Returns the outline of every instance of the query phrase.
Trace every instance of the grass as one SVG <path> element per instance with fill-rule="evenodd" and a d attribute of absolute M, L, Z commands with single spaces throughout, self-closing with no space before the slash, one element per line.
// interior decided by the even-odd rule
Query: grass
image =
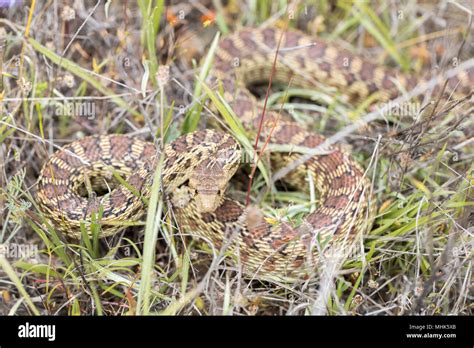
<path fill-rule="evenodd" d="M 193 239 L 177 229 L 172 212 L 160 191 L 161 164 L 157 166 L 145 217 L 115 236 L 100 240 L 100 213 L 93 224 L 83 228 L 81 241 L 71 240 L 52 226 L 37 207 L 35 182 L 42 165 L 53 149 L 81 136 L 96 133 L 125 133 L 157 142 L 161 148 L 181 134 L 200 128 L 218 112 L 220 125 L 237 138 L 250 158 L 254 158 L 254 136 L 243 129 L 238 117 L 221 96 L 207 84 L 206 77 L 213 63 L 220 34 L 246 25 L 295 26 L 340 44 L 353 52 L 419 76 L 430 69 L 431 59 L 441 62 L 464 27 L 446 27 L 415 14 L 427 10 L 415 1 L 399 7 L 383 3 L 372 9 L 362 2 L 342 2 L 336 7 L 323 0 L 314 13 L 310 2 L 300 2 L 296 7 L 283 1 L 247 1 L 237 5 L 237 15 L 231 17 L 232 5 L 184 7 L 185 19 L 179 18 L 180 5 L 169 6 L 163 1 L 141 0 L 127 11 L 113 3 L 108 4 L 107 16 L 99 9 L 88 18 L 90 8 L 69 21 L 44 4 L 6 12 L 1 21 L 6 34 L 0 36 L 2 68 L 0 90 L 0 245 L 33 247 L 33 255 L 0 258 L 0 313 L 16 315 L 64 314 L 129 315 L 144 314 L 199 315 L 222 314 L 228 315 L 325 314 L 334 315 L 473 314 L 469 289 L 472 285 L 472 224 L 474 172 L 472 144 L 472 105 L 465 103 L 455 108 L 441 102 L 433 113 L 420 117 L 410 112 L 401 115 L 393 111 L 375 118 L 363 128 L 337 134 L 373 111 L 371 99 L 354 104 L 337 91 L 294 88 L 270 89 L 266 109 L 286 112 L 323 135 L 335 135 L 368 170 L 378 205 L 377 221 L 361 242 L 355 254 L 335 264 L 323 259 L 322 265 L 311 278 L 291 283 L 247 279 L 228 260 L 236 257 L 202 239 Z M 262 207 L 270 221 L 299 221 L 318 204 L 315 190 L 288 191 L 273 185 L 274 170 L 262 159 L 253 179 L 249 196 Z M 66 99 L 91 101 L 98 109 L 93 119 L 58 116 L 56 106 Z M 233 193 L 244 201 L 247 194 L 246 181 L 236 180 Z M 164 64 L 170 68 L 170 77 L 163 82 L 157 75 Z M 196 57 L 192 50 L 197 41 L 207 49 Z M 202 17 L 216 18 L 216 22 L 204 28 Z M 267 150 L 284 152 L 289 149 L 268 144 Z M 178 22 L 165 21 L 170 10 Z M 308 149 L 291 148 L 304 154 Z"/>

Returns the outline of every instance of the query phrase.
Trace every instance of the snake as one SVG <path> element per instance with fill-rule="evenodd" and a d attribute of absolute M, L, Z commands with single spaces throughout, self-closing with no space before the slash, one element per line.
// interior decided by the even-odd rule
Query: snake
<path fill-rule="evenodd" d="M 164 155 L 161 167 L 161 189 L 171 205 L 173 216 L 180 231 L 209 242 L 216 253 L 225 250 L 245 274 L 258 278 L 282 277 L 304 279 L 315 273 L 322 259 L 336 255 L 347 255 L 362 235 L 371 229 L 377 210 L 372 185 L 365 170 L 346 149 L 337 144 L 324 146 L 324 151 L 301 163 L 281 180 L 298 189 L 307 188 L 311 180 L 318 194 L 318 205 L 297 222 L 286 219 L 270 219 L 254 204 L 247 205 L 225 194 L 231 179 L 241 165 L 244 151 L 232 132 L 215 129 L 202 129 L 180 136 L 161 150 L 153 143 L 125 135 L 113 134 L 87 136 L 64 146 L 47 160 L 39 174 L 37 195 L 41 211 L 57 229 L 74 238 L 80 238 L 85 227 L 97 220 L 101 224 L 100 237 L 111 236 L 124 229 L 129 221 L 138 221 L 144 214 L 159 156 Z M 403 73 L 399 70 L 374 63 L 322 39 L 311 37 L 295 29 L 259 28 L 243 28 L 221 39 L 215 53 L 207 81 L 234 114 L 247 133 L 276 145 L 289 145 L 312 149 L 324 145 L 325 137 L 308 129 L 303 125 L 275 112 L 265 112 L 262 104 L 248 89 L 252 84 L 268 80 L 271 75 L 273 81 L 316 90 L 327 86 L 336 88 L 351 100 L 358 101 L 377 94 L 376 102 L 392 99 L 428 80 Z M 472 95 L 471 86 L 474 81 L 474 69 L 467 69 L 448 79 L 445 85 L 461 95 Z M 271 151 L 269 158 L 272 168 L 284 168 L 303 156 L 295 150 L 287 153 Z M 112 185 L 113 177 L 122 179 Z"/>

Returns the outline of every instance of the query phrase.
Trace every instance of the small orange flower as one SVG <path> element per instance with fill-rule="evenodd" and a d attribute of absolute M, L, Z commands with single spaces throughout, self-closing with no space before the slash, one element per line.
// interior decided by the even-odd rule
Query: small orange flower
<path fill-rule="evenodd" d="M 205 27 L 207 27 L 215 22 L 216 16 L 215 12 L 213 11 L 208 11 L 208 12 L 202 15 L 201 18 L 202 25 Z"/>
<path fill-rule="evenodd" d="M 167 22 L 173 26 L 177 24 L 178 20 L 177 16 L 170 10 L 167 10 L 166 14 L 166 18 Z"/>

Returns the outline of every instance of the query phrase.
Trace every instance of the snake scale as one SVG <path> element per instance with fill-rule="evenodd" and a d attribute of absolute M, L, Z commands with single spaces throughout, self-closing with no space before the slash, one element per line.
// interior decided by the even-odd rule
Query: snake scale
<path fill-rule="evenodd" d="M 215 130 L 201 130 L 180 137 L 166 146 L 162 177 L 162 187 L 173 203 L 173 212 L 181 231 L 207 239 L 217 251 L 224 245 L 236 256 L 245 273 L 257 277 L 305 277 L 313 272 L 323 251 L 332 250 L 349 251 L 357 237 L 371 226 L 376 211 L 370 183 L 359 164 L 339 146 L 329 146 L 325 154 L 315 156 L 291 172 L 284 180 L 295 187 L 301 188 L 307 185 L 308 172 L 312 175 L 319 195 L 319 207 L 307 215 L 297 227 L 286 221 L 271 223 L 256 209 L 248 209 L 241 203 L 228 197 L 224 193 L 230 179 L 240 165 L 241 153 L 240 146 L 232 135 Z M 287 83 L 291 79 L 292 85 L 316 89 L 322 85 L 335 87 L 354 100 L 361 100 L 377 92 L 377 100 L 382 101 L 397 97 L 404 90 L 410 90 L 425 80 L 401 74 L 398 70 L 376 65 L 320 39 L 314 39 L 296 30 L 261 29 L 242 29 L 221 40 L 216 53 L 210 75 L 211 84 L 219 90 L 247 130 L 257 130 L 262 110 L 260 104 L 247 88 L 249 84 L 268 79 L 272 71 L 272 65 L 279 39 L 283 34 L 273 80 Z M 123 221 L 136 221 L 145 213 L 142 197 L 149 197 L 152 174 L 156 165 L 157 151 L 154 144 L 122 135 L 101 135 L 86 137 L 73 142 L 51 156 L 42 169 L 38 183 L 38 196 L 41 209 L 57 228 L 68 235 L 79 238 L 81 221 L 90 221 L 91 212 L 100 212 L 101 236 L 109 236 L 123 229 Z M 290 144 L 313 148 L 325 141 L 323 136 L 314 133 L 297 123 L 286 120 L 273 113 L 267 112 L 261 136 L 263 141 L 271 134 L 271 143 L 286 145 Z M 470 94 L 474 76 L 474 69 L 469 69 L 449 79 L 448 86 L 461 94 Z M 297 153 L 286 154 L 273 153 L 271 163 L 280 168 L 300 157 Z M 106 186 L 114 171 L 126 178 L 129 185 Z M 90 188 L 106 190 L 104 195 L 87 195 L 83 182 L 90 182 Z"/>

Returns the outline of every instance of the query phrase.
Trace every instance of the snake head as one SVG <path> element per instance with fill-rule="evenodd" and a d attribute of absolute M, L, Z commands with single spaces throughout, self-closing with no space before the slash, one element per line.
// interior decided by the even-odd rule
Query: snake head
<path fill-rule="evenodd" d="M 207 213 L 212 212 L 217 209 L 221 202 L 221 200 L 227 186 L 229 179 L 224 171 L 220 168 L 207 168 L 207 170 L 202 170 L 205 168 L 197 168 L 194 172 L 189 181 L 189 186 L 195 193 L 194 197 L 198 211 L 202 213 Z"/>
<path fill-rule="evenodd" d="M 196 192 L 194 197 L 198 211 L 202 213 L 207 213 L 212 212 L 217 209 L 221 202 L 221 198 L 225 190 L 227 182 L 223 185 L 216 185 L 222 181 L 217 178 L 210 176 L 206 176 L 196 175 L 191 178 L 189 182 L 190 187 Z"/>
<path fill-rule="evenodd" d="M 198 211 L 202 213 L 207 213 L 215 211 L 221 203 L 229 181 L 234 174 L 238 166 L 239 162 L 234 159 L 239 157 L 241 152 L 237 152 L 238 157 L 231 156 L 232 160 L 227 159 L 223 160 L 217 160 L 207 159 L 203 161 L 195 167 L 189 181 L 189 188 L 195 193 L 194 198 Z"/>

